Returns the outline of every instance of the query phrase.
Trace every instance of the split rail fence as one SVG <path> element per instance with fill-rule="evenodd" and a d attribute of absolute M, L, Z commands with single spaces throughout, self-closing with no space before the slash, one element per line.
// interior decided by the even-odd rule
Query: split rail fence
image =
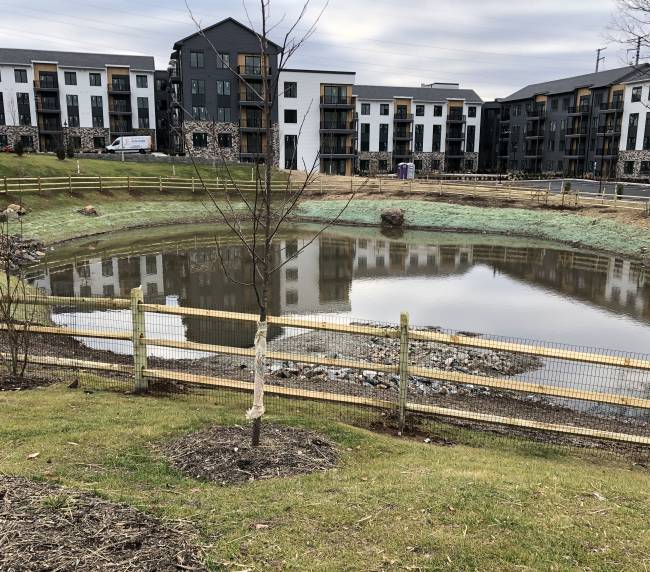
<path fill-rule="evenodd" d="M 551 191 L 550 182 L 547 188 L 517 186 L 517 181 L 452 181 L 443 179 L 429 180 L 418 179 L 405 181 L 390 178 L 376 178 L 321 176 L 310 181 L 305 190 L 306 195 L 343 194 L 359 192 L 366 194 L 402 193 L 447 196 L 478 197 L 506 200 L 528 201 L 547 204 L 573 206 L 598 204 L 650 213 L 650 198 L 638 195 L 620 195 L 584 191 L 580 190 L 563 193 Z M 0 180 L 0 194 L 17 194 L 21 193 L 99 191 L 128 190 L 186 191 L 197 193 L 203 190 L 215 193 L 234 191 L 235 187 L 244 192 L 254 192 L 257 183 L 252 180 L 231 181 L 227 178 L 172 177 L 96 176 L 70 175 L 71 176 L 18 178 L 5 177 Z M 305 182 L 299 177 L 292 177 L 290 182 L 279 180 L 273 182 L 273 190 L 279 192 L 299 189 Z"/>
<path fill-rule="evenodd" d="M 452 334 L 437 330 L 411 329 L 407 313 L 402 313 L 400 326 L 383 327 L 286 316 L 268 318 L 270 326 L 329 333 L 333 336 L 355 336 L 394 340 L 399 348 L 399 359 L 394 363 L 317 354 L 271 351 L 266 355 L 270 362 L 288 362 L 335 368 L 348 368 L 399 376 L 397 391 L 385 398 L 366 393 L 359 395 L 313 390 L 267 383 L 264 392 L 275 396 L 364 407 L 397 412 L 402 432 L 408 412 L 477 424 L 494 424 L 528 431 L 558 434 L 629 444 L 644 447 L 650 446 L 650 431 L 625 431 L 626 424 L 610 425 L 605 429 L 570 423 L 550 422 L 522 416 L 505 415 L 447 406 L 412 399 L 413 380 L 429 380 L 462 386 L 487 388 L 494 391 L 596 404 L 600 406 L 633 409 L 650 419 L 650 400 L 642 393 L 624 395 L 620 392 L 596 391 L 548 383 L 534 383 L 506 377 L 492 377 L 439 368 L 414 366 L 409 355 L 409 343 L 420 342 L 484 351 L 505 352 L 522 356 L 533 356 L 591 367 L 618 368 L 635 371 L 645 376 L 650 370 L 650 360 L 643 357 L 587 352 L 575 348 L 526 344 L 465 334 Z M 24 299 L 24 303 L 36 306 L 130 311 L 130 331 L 111 329 L 88 329 L 47 325 L 21 325 L 34 334 L 132 342 L 132 362 L 115 363 L 76 359 L 54 355 L 29 355 L 28 364 L 110 372 L 132 375 L 134 391 L 146 391 L 152 379 L 241 392 L 253 392 L 253 382 L 177 370 L 156 368 L 149 365 L 148 348 L 154 347 L 227 356 L 254 357 L 254 348 L 153 337 L 147 331 L 146 313 L 240 323 L 255 323 L 259 317 L 252 314 L 145 303 L 141 288 L 134 288 L 130 298 L 73 298 L 57 296 L 33 295 Z M 598 370 L 587 370 L 587 376 L 597 377 L 602 373 Z M 564 370 L 579 377 L 578 371 Z"/>

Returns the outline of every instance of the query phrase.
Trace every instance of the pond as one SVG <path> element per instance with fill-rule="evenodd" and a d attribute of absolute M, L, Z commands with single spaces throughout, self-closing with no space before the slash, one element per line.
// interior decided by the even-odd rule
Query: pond
<path fill-rule="evenodd" d="M 639 262 L 546 242 L 495 236 L 408 231 L 398 236 L 386 236 L 377 228 L 332 227 L 309 245 L 318 227 L 295 224 L 280 237 L 273 250 L 276 264 L 287 262 L 274 276 L 269 314 L 329 315 L 364 320 L 398 323 L 401 310 L 409 312 L 412 324 L 464 331 L 644 353 L 650 348 L 650 295 L 646 268 Z M 131 288 L 142 285 L 146 300 L 191 307 L 256 312 L 253 290 L 232 281 L 245 282 L 250 279 L 250 263 L 242 246 L 224 233 L 208 226 L 194 225 L 125 233 L 70 243 L 49 253 L 42 264 L 31 269 L 31 281 L 49 294 L 71 296 L 128 296 Z M 253 335 L 246 330 L 240 337 L 233 331 L 208 332 L 204 327 L 192 327 L 192 320 L 169 319 L 164 335 L 198 342 L 249 345 Z M 59 308 L 55 320 L 87 328 L 109 316 L 103 312 L 73 313 Z M 110 319 L 129 322 L 129 312 L 113 312 Z M 219 240 L 228 277 L 221 266 L 215 241 Z M 296 259 L 285 262 L 304 247 Z"/>

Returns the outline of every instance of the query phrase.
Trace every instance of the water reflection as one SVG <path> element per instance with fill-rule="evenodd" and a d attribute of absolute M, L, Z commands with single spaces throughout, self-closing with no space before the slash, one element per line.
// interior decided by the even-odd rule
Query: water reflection
<path fill-rule="evenodd" d="M 421 233 L 422 240 L 388 240 L 368 229 L 366 237 L 351 236 L 337 230 L 306 246 L 296 260 L 290 258 L 308 243 L 307 235 L 287 236 L 274 245 L 274 265 L 285 264 L 274 276 L 269 303 L 270 314 L 349 314 L 361 318 L 395 322 L 401 309 L 409 309 L 414 322 L 470 330 L 645 351 L 650 341 L 650 309 L 646 270 L 641 264 L 620 258 L 570 250 L 511 245 L 484 244 L 480 237 L 460 238 L 457 244 L 448 244 L 448 236 Z M 34 269 L 33 283 L 50 294 L 68 296 L 128 296 L 130 289 L 142 284 L 147 300 L 163 302 L 170 296 L 182 306 L 250 312 L 257 310 L 253 289 L 239 284 L 250 281 L 251 269 L 245 250 L 237 244 L 222 246 L 225 273 L 214 245 L 186 242 L 173 246 L 139 245 L 141 253 L 93 256 Z M 208 343 L 250 344 L 254 324 L 220 324 L 218 328 L 206 320 L 184 318 L 185 338 Z"/>

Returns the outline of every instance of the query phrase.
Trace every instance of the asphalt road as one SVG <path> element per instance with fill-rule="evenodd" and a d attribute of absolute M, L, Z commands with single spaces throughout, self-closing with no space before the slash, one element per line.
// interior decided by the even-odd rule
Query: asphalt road
<path fill-rule="evenodd" d="M 511 183 L 518 187 L 527 187 L 543 189 L 549 188 L 549 183 L 551 192 L 557 193 L 561 191 L 562 181 L 571 181 L 571 190 L 579 192 L 600 193 L 604 192 L 607 195 L 613 195 L 616 191 L 617 184 L 623 184 L 623 197 L 628 196 L 633 196 L 650 198 L 650 184 L 646 183 L 619 183 L 608 181 L 603 181 L 601 186 L 601 181 L 595 181 L 579 179 L 555 179 L 551 180 L 537 180 L 516 181 Z"/>

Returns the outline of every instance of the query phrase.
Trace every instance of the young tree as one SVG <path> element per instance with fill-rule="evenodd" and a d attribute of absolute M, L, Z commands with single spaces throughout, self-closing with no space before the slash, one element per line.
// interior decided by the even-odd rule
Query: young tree
<path fill-rule="evenodd" d="M 252 422 L 252 445 L 257 446 L 260 442 L 262 418 L 264 414 L 264 388 L 266 369 L 268 306 L 271 277 L 319 237 L 325 229 L 338 220 L 356 194 L 351 192 L 346 202 L 337 214 L 325 224 L 296 252 L 282 262 L 273 258 L 274 239 L 315 178 L 319 157 L 315 157 L 311 165 L 303 164 L 303 174 L 297 178 L 290 169 L 282 179 L 274 174 L 274 161 L 272 112 L 277 103 L 279 91 L 279 77 L 292 57 L 312 35 L 327 6 L 327 1 L 308 22 L 311 0 L 305 0 L 297 17 L 288 25 L 279 50 L 273 47 L 268 35 L 278 26 L 270 24 L 270 0 L 259 0 L 259 26 L 255 26 L 244 3 L 250 28 L 254 30 L 259 43 L 260 65 L 264 71 L 271 65 L 271 59 L 277 56 L 277 69 L 273 74 L 261 73 L 261 83 L 254 84 L 243 76 L 237 68 L 224 59 L 206 35 L 201 25 L 195 18 L 186 0 L 187 9 L 200 34 L 223 67 L 229 69 L 247 91 L 258 99 L 263 137 L 260 136 L 262 157 L 254 161 L 255 177 L 254 190 L 248 191 L 235 177 L 221 148 L 215 143 L 215 151 L 228 183 L 222 195 L 218 196 L 207 187 L 195 163 L 195 170 L 205 193 L 209 196 L 211 205 L 217 211 L 219 218 L 239 240 L 251 261 L 251 276 L 248 282 L 236 281 L 228 272 L 218 242 L 217 250 L 222 268 L 228 279 L 253 289 L 259 312 L 259 318 L 255 335 L 254 384 L 253 405 L 246 415 Z M 298 141 L 301 136 L 306 114 L 299 128 Z M 181 131 L 180 135 L 184 140 L 188 133 Z M 245 225 L 250 225 L 250 233 L 245 230 Z M 296 160 L 297 145 L 292 160 Z M 298 32 L 301 27 L 306 28 L 304 32 Z M 194 163 L 191 150 L 189 154 Z M 184 115 L 190 115 L 183 109 Z"/>

